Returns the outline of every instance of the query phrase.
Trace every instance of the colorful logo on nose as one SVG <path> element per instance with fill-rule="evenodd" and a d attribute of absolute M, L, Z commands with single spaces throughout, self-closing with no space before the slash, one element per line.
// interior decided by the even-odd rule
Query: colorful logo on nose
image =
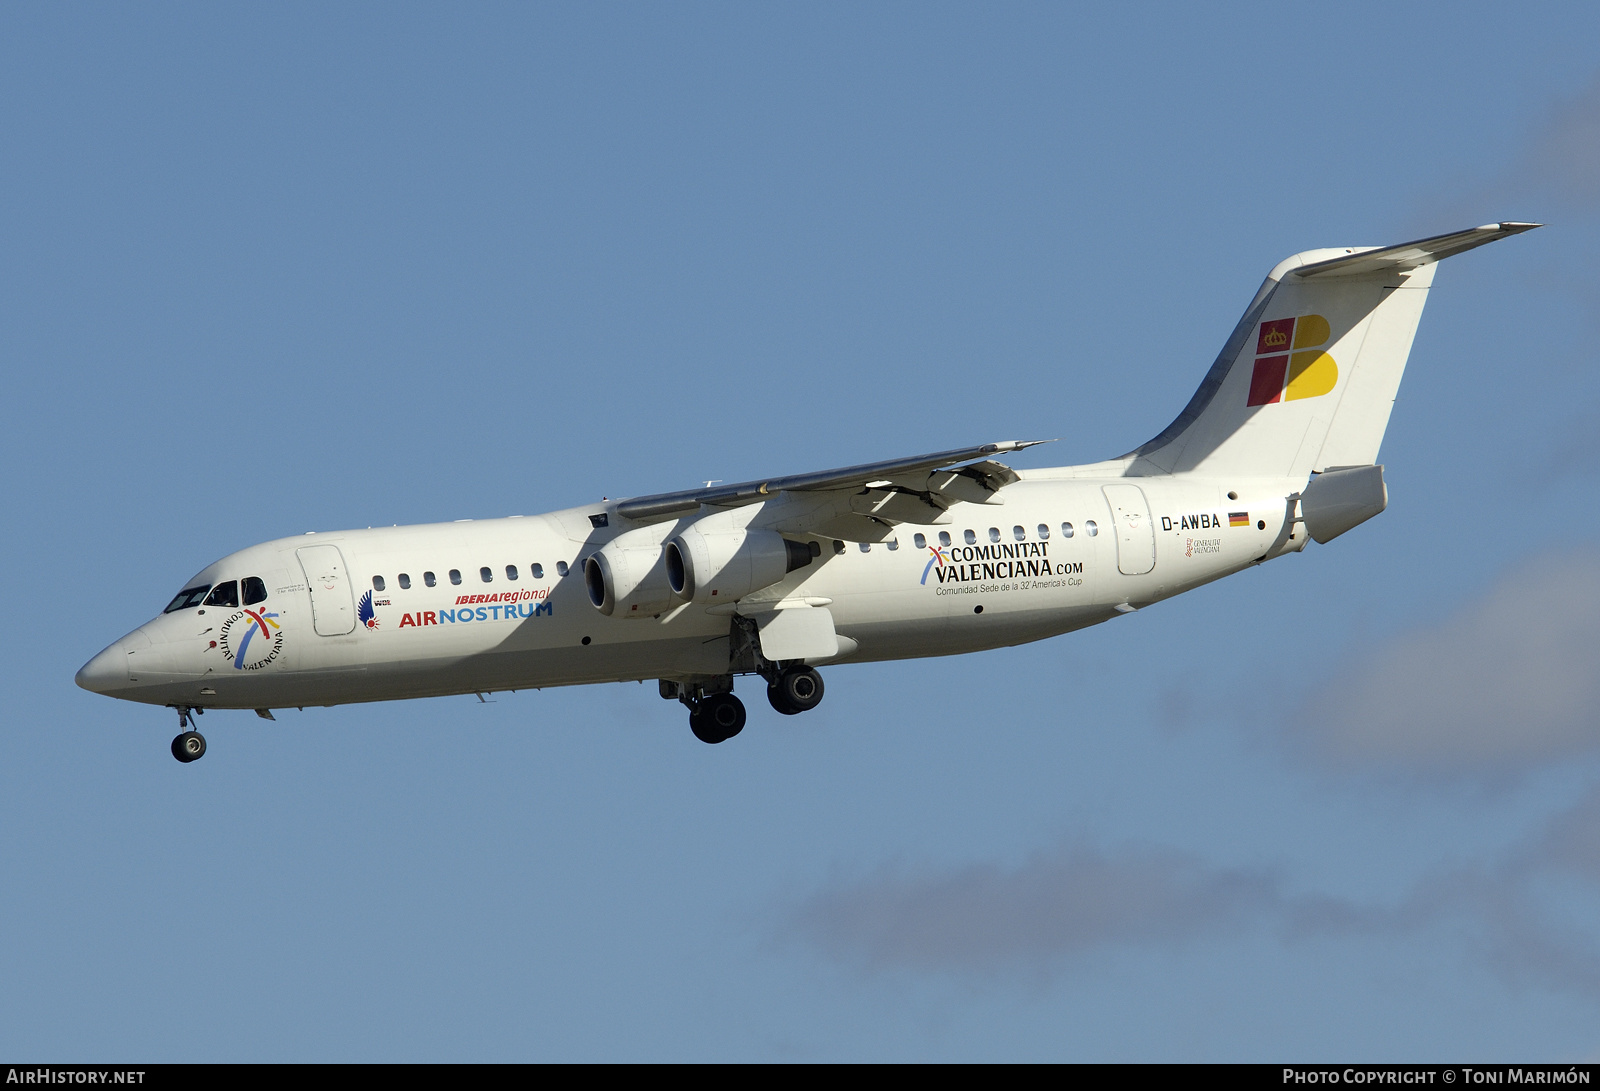
<path fill-rule="evenodd" d="M 234 668 L 240 670 L 259 670 L 272 664 L 281 654 L 284 638 L 277 620 L 279 614 L 268 612 L 264 607 L 256 609 L 247 608 L 231 615 L 219 628 L 217 642 L 226 658 L 232 661 Z"/>
<path fill-rule="evenodd" d="M 1247 403 L 1251 407 L 1320 396 L 1332 391 L 1338 380 L 1338 368 L 1334 358 L 1321 348 L 1329 341 L 1331 330 L 1328 321 L 1320 315 L 1311 314 L 1261 323 L 1258 335 L 1258 343 Z"/>

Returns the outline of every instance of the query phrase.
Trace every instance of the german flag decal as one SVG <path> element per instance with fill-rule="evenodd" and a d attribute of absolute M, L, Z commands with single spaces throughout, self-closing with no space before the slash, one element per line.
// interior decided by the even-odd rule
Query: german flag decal
<path fill-rule="evenodd" d="M 1229 512 L 1229 528 L 1248 527 L 1250 522 L 1248 512 Z"/>

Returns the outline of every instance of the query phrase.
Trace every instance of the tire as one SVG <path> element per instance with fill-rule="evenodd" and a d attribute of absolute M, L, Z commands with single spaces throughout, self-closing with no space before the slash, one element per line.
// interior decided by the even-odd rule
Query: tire
<path fill-rule="evenodd" d="M 173 739 L 171 746 L 171 751 L 175 759 L 186 764 L 197 760 L 205 754 L 206 748 L 206 742 L 203 736 L 194 731 L 185 731 Z"/>
<path fill-rule="evenodd" d="M 709 719 L 721 733 L 724 740 L 734 737 L 742 731 L 747 721 L 747 713 L 742 701 L 731 693 L 716 695 L 707 714 Z"/>
<path fill-rule="evenodd" d="M 708 720 L 704 714 L 703 707 L 698 707 L 690 711 L 689 720 L 690 728 L 695 737 L 706 744 L 716 744 L 724 741 L 724 737 L 717 733 L 715 728 Z"/>
<path fill-rule="evenodd" d="M 805 712 L 815 708 L 823 700 L 824 686 L 821 675 L 810 667 L 792 667 L 779 674 L 774 688 L 778 691 L 772 704 L 780 711 L 785 711 L 779 702 L 796 713 Z"/>
<path fill-rule="evenodd" d="M 691 730 L 701 741 L 713 744 L 722 742 L 739 734 L 745 725 L 747 716 L 743 703 L 731 693 L 723 693 L 704 698 L 690 717 Z"/>
<path fill-rule="evenodd" d="M 767 697 L 773 709 L 781 714 L 790 716 L 798 714 L 801 710 L 788 703 L 783 694 L 782 688 L 776 684 L 772 684 L 767 687 Z"/>

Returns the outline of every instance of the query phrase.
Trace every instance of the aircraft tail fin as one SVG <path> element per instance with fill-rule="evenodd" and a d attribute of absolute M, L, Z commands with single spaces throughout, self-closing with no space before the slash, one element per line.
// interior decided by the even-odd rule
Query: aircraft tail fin
<path fill-rule="evenodd" d="M 1388 247 L 1322 249 L 1294 255 L 1273 268 L 1189 404 L 1163 433 L 1124 457 L 1133 459 L 1130 476 L 1197 471 L 1300 478 L 1329 467 L 1374 464 L 1438 260 L 1542 225 L 1507 221 Z"/>

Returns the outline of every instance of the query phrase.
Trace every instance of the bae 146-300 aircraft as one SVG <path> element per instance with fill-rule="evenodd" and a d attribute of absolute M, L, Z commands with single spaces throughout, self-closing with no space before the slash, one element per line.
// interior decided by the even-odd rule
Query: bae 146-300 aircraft
<path fill-rule="evenodd" d="M 1386 509 L 1387 491 L 1377 455 L 1438 260 L 1540 225 L 1507 221 L 1393 246 L 1309 250 L 1273 267 L 1186 407 L 1158 436 L 1119 458 L 1087 465 L 1017 471 L 994 458 L 1033 443 L 1001 442 L 812 473 L 610 501 L 535 516 L 302 535 L 246 548 L 205 568 L 153 619 L 104 649 L 77 672 L 77 685 L 100 694 L 176 709 L 180 730 L 170 749 L 180 762 L 197 760 L 207 747 L 192 718 L 208 709 L 249 709 L 270 720 L 274 709 L 604 682 L 658 680 L 662 697 L 687 705 L 692 733 L 709 744 L 737 736 L 747 719 L 734 679 L 759 676 L 775 711 L 789 716 L 815 708 L 824 695 L 818 666 L 961 653 L 1029 642 L 1093 625 L 1350 530 Z"/>

